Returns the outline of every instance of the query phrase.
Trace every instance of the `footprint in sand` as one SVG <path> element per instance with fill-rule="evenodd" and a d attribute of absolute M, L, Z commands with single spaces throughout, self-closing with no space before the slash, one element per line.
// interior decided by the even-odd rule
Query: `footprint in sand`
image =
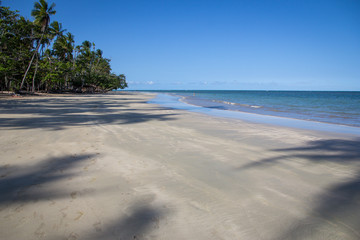
<path fill-rule="evenodd" d="M 82 169 L 85 171 L 87 171 L 89 167 L 95 164 L 97 160 L 96 159 L 92 159 L 94 160 L 90 160 L 92 161 Z"/>
<path fill-rule="evenodd" d="M 75 191 L 70 194 L 72 199 L 76 199 L 77 197 L 78 192 Z"/>
<path fill-rule="evenodd" d="M 78 210 L 77 215 L 74 219 L 76 221 L 80 219 L 84 214 L 83 212 L 79 211 Z"/>
<path fill-rule="evenodd" d="M 39 227 L 38 227 L 34 233 L 34 235 L 38 237 L 39 239 L 44 237 L 45 235 L 45 233 L 43 229 L 45 227 L 45 223 L 41 223 Z"/>
<path fill-rule="evenodd" d="M 71 233 L 67 238 L 67 240 L 75 240 L 79 239 L 79 238 L 78 234 L 74 233 Z"/>
<path fill-rule="evenodd" d="M 96 232 L 101 232 L 102 230 L 101 226 L 101 222 L 97 222 L 93 224 L 93 226 Z"/>

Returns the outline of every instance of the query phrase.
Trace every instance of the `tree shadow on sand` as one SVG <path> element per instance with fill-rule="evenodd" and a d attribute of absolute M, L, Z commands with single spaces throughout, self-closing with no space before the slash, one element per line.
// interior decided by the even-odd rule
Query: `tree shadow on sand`
<path fill-rule="evenodd" d="M 130 104 L 143 104 L 147 102 L 142 99 L 138 99 L 122 97 L 112 98 L 105 95 L 96 97 L 86 96 L 74 98 L 68 97 L 23 99 L 17 100 L 4 100 L 0 101 L 0 110 L 2 117 L 0 123 L 0 128 L 13 129 L 27 129 L 42 128 L 54 130 L 59 130 L 69 126 L 84 126 L 100 124 L 133 124 L 156 120 L 161 121 L 173 120 L 176 114 L 160 113 L 152 113 L 156 110 L 160 111 L 165 110 L 170 110 L 167 108 L 155 107 L 148 109 L 133 109 L 129 108 Z M 5 117 L 12 114 L 23 115 L 22 117 Z M 30 113 L 31 117 L 25 115 Z"/>
<path fill-rule="evenodd" d="M 85 161 L 89 160 L 96 155 L 90 154 L 83 154 L 85 155 L 70 156 L 66 156 L 48 159 L 31 166 L 2 166 L 0 169 L 0 209 L 11 203 L 18 202 L 29 202 L 34 201 L 55 199 L 69 197 L 70 193 L 67 191 L 63 191 L 58 188 L 51 188 L 51 184 L 64 179 L 69 178 L 78 174 L 80 170 L 76 166 Z"/>
<path fill-rule="evenodd" d="M 12 205 L 12 208 L 20 209 L 25 203 L 29 206 L 38 201 L 53 201 L 66 198 L 72 199 L 72 194 L 70 189 L 64 189 L 59 185 L 54 185 L 60 182 L 78 176 L 83 170 L 82 163 L 92 159 L 97 155 L 93 154 L 83 154 L 83 155 L 56 157 L 44 160 L 36 164 L 29 166 L 16 166 L 6 165 L 0 167 L 0 211 L 4 211 Z M 113 220 L 108 222 L 103 222 L 98 224 L 90 223 L 86 232 L 79 236 L 75 233 L 71 233 L 67 238 L 63 236 L 55 237 L 53 239 L 84 239 L 92 240 L 99 239 L 142 239 L 153 231 L 160 227 L 159 222 L 167 213 L 166 209 L 152 206 L 149 202 L 140 201 L 134 203 L 125 209 L 126 214 L 122 213 L 122 217 L 117 220 Z M 52 239 L 51 232 L 48 232 L 48 239 Z M 107 187 L 113 191 L 116 186 Z M 85 192 L 80 194 L 95 194 L 91 192 Z M 98 190 L 96 194 L 100 194 Z M 65 184 L 61 183 L 62 187 Z"/>
<path fill-rule="evenodd" d="M 356 172 L 355 176 L 349 176 L 348 180 L 333 185 L 329 187 L 327 192 L 317 197 L 317 205 L 312 207 L 312 211 L 303 219 L 296 223 L 292 224 L 293 228 L 273 239 L 360 239 L 360 139 L 349 140 L 334 139 L 330 140 L 321 140 L 308 142 L 305 146 L 301 146 L 296 148 L 278 149 L 274 149 L 273 151 L 285 153 L 284 157 L 270 158 L 246 165 L 239 169 L 243 170 L 251 168 L 271 166 L 285 161 L 289 158 L 301 158 L 314 163 L 334 163 L 351 168 Z"/>
<path fill-rule="evenodd" d="M 101 228 L 99 224 L 94 231 L 93 226 L 89 226 L 89 230 L 85 235 L 85 239 L 94 240 L 101 239 L 105 240 L 120 239 L 128 240 L 126 239 L 149 239 L 149 236 L 153 234 L 152 232 L 160 228 L 161 226 L 161 220 L 169 213 L 163 209 L 156 207 L 150 205 L 150 204 L 145 205 L 143 204 L 135 203 L 129 208 L 131 208 L 130 212 L 125 216 L 118 219 L 107 224 L 105 223 Z M 152 239 L 156 239 L 153 235 Z"/>
<path fill-rule="evenodd" d="M 68 236 L 52 236 L 47 238 L 48 240 L 67 239 L 76 239 L 99 240 L 97 239 L 106 240 L 112 240 L 116 239 L 123 240 L 157 239 L 155 234 L 153 232 L 162 227 L 161 224 L 162 219 L 165 218 L 168 212 L 153 206 L 149 204 L 145 205 L 143 204 L 135 203 L 131 205 L 131 211 L 125 216 L 107 223 L 99 221 L 95 223 L 89 223 L 84 233 L 71 232 Z"/>

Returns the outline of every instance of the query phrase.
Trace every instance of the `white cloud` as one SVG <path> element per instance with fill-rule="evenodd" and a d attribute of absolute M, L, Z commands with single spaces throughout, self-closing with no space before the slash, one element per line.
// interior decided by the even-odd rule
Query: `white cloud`
<path fill-rule="evenodd" d="M 156 83 L 152 81 L 151 81 L 128 81 L 128 84 L 131 85 L 152 85 Z"/>
<path fill-rule="evenodd" d="M 140 82 L 136 81 L 128 81 L 128 84 L 131 85 L 137 85 L 142 84 Z"/>

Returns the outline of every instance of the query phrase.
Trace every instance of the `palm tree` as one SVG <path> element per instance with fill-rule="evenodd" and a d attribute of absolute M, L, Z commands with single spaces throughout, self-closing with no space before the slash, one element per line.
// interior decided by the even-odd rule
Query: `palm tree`
<path fill-rule="evenodd" d="M 72 68 L 73 55 L 74 47 L 74 37 L 71 33 L 67 33 L 66 35 L 59 36 L 54 43 L 53 47 L 54 51 L 54 53 L 58 58 L 62 62 L 67 64 L 67 72 L 65 75 L 65 86 L 68 86 L 69 73 L 71 72 Z"/>
<path fill-rule="evenodd" d="M 22 89 L 24 82 L 25 79 L 33 61 L 35 56 L 38 51 L 42 41 L 44 34 L 48 27 L 50 22 L 50 15 L 54 15 L 56 12 L 54 9 L 55 5 L 56 4 L 52 3 L 49 8 L 47 1 L 45 0 L 39 0 L 39 2 L 35 2 L 34 4 L 34 8 L 31 13 L 31 15 L 35 18 L 34 23 L 35 24 L 41 27 L 41 30 L 42 34 L 40 39 L 37 44 L 37 46 L 28 66 L 28 67 L 25 73 L 20 86 L 20 89 Z"/>
<path fill-rule="evenodd" d="M 51 38 L 52 40 L 56 37 L 60 37 L 63 36 L 64 32 L 68 31 L 67 30 L 62 28 L 62 24 L 57 21 L 53 21 L 50 25 L 49 31 L 50 31 Z"/>
<path fill-rule="evenodd" d="M 35 54 L 36 59 L 35 66 L 35 71 L 33 76 L 32 85 L 32 92 L 34 92 L 35 86 L 35 80 L 38 68 L 40 54 L 42 52 L 43 53 L 45 44 L 46 45 L 49 46 L 51 42 L 51 40 L 55 37 L 52 33 L 51 30 L 53 29 L 49 28 L 47 29 L 46 29 L 44 33 L 41 33 L 41 38 L 36 40 L 41 42 L 40 43 L 40 45 L 39 52 L 36 51 Z M 40 26 L 37 26 L 37 31 L 39 34 L 40 30 Z M 41 39 L 43 41 L 40 41 Z M 56 20 L 55 22 L 57 23 Z M 51 25 L 53 25 L 52 23 Z"/>
<path fill-rule="evenodd" d="M 41 31 L 44 32 L 48 28 L 50 21 L 50 15 L 53 15 L 57 12 L 54 10 L 55 4 L 53 2 L 49 8 L 48 4 L 46 0 L 39 0 L 39 2 L 35 2 L 34 7 L 34 8 L 31 13 L 31 15 L 35 18 L 34 23 L 41 26 Z"/>

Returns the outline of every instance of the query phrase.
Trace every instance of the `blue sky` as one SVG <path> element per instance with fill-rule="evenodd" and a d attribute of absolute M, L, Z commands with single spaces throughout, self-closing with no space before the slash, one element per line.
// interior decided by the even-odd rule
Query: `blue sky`
<path fill-rule="evenodd" d="M 113 71 L 118 74 L 125 73 L 131 90 L 160 89 L 222 89 L 245 90 L 360 90 L 360 1 L 356 0 L 239 0 L 235 1 L 225 0 L 206 0 L 202 1 L 192 0 L 126 0 L 105 0 L 101 1 L 89 0 L 55 0 L 56 6 L 57 14 L 50 19 L 63 23 L 63 27 L 75 35 L 76 44 L 81 44 L 85 39 L 96 43 L 96 47 L 103 50 L 104 56 L 111 59 Z M 30 14 L 34 1 L 28 0 L 3 0 L 2 4 L 18 10 L 23 15 L 31 19 Z"/>

